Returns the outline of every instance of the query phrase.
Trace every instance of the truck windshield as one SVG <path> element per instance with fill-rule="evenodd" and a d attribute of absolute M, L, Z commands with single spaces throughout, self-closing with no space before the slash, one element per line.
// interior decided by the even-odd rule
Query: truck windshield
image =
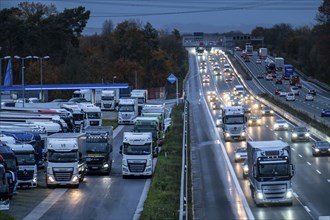
<path fill-rule="evenodd" d="M 245 123 L 244 120 L 244 116 L 232 116 L 228 117 L 224 117 L 224 123 L 227 124 L 241 124 Z"/>
<path fill-rule="evenodd" d="M 99 112 L 88 112 L 87 115 L 88 119 L 100 119 L 101 117 L 101 113 Z"/>
<path fill-rule="evenodd" d="M 114 97 L 112 96 L 103 96 L 102 95 L 101 100 L 110 101 L 114 100 Z"/>
<path fill-rule="evenodd" d="M 108 153 L 110 148 L 109 149 L 109 144 L 106 142 L 95 142 L 91 143 L 90 142 L 86 143 L 86 152 L 87 154 L 102 153 Z"/>
<path fill-rule="evenodd" d="M 139 132 L 147 131 L 151 131 L 158 130 L 158 126 L 157 125 L 153 125 L 149 124 L 151 125 L 143 124 L 145 125 L 135 125 L 134 127 L 134 131 Z"/>
<path fill-rule="evenodd" d="M 134 111 L 134 106 L 132 105 L 120 105 L 119 107 L 119 111 L 122 112 L 130 112 Z"/>
<path fill-rule="evenodd" d="M 124 149 L 123 153 L 127 155 L 147 155 L 151 154 L 151 149 L 150 145 L 152 144 L 148 143 L 150 144 L 140 145 L 134 145 L 124 144 Z"/>
<path fill-rule="evenodd" d="M 36 163 L 35 155 L 34 152 L 15 152 L 15 154 L 17 158 L 18 164 L 21 165 L 35 165 Z"/>
<path fill-rule="evenodd" d="M 76 121 L 82 121 L 84 118 L 84 114 L 82 113 L 77 113 L 79 114 L 75 113 L 73 115 L 73 120 Z"/>
<path fill-rule="evenodd" d="M 138 98 L 138 104 L 144 104 L 145 103 L 144 98 L 143 96 L 142 98 Z"/>
<path fill-rule="evenodd" d="M 78 160 L 78 156 L 77 152 L 61 152 L 49 151 L 48 157 L 48 161 L 51 162 L 77 162 Z"/>
<path fill-rule="evenodd" d="M 274 164 L 269 163 L 265 164 L 259 164 L 258 169 L 259 177 L 274 177 L 285 176 L 289 176 L 290 174 L 290 167 L 288 163 L 276 163 Z"/>

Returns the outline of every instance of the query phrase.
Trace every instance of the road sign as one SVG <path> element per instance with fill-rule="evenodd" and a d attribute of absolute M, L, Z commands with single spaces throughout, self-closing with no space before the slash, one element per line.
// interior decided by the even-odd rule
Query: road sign
<path fill-rule="evenodd" d="M 175 75 L 174 74 L 170 74 L 167 79 L 171 84 L 175 83 L 177 79 Z"/>

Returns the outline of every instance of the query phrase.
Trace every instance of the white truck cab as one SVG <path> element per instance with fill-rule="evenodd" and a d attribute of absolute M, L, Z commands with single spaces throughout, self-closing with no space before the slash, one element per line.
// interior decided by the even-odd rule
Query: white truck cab
<path fill-rule="evenodd" d="M 151 177 L 153 174 L 153 141 L 151 132 L 124 132 L 123 137 L 123 144 L 121 147 L 120 153 L 122 154 L 122 175 L 124 179 L 127 176 L 144 176 Z"/>
<path fill-rule="evenodd" d="M 120 100 L 119 98 L 118 113 L 118 124 L 134 124 L 134 121 L 135 119 L 138 115 L 138 107 L 136 99 L 129 98 L 125 99 L 121 98 Z"/>

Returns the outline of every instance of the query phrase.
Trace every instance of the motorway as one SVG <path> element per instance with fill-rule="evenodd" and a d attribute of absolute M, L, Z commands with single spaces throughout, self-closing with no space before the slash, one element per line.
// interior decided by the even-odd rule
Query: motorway
<path fill-rule="evenodd" d="M 231 82 L 226 82 L 224 75 L 218 76 L 213 75 L 212 66 L 208 61 L 206 73 L 210 75 L 210 85 L 206 85 L 202 86 L 201 79 L 203 73 L 199 71 L 199 67 L 200 57 L 193 55 L 193 50 L 190 50 L 190 76 L 188 83 L 191 118 L 191 137 L 193 181 L 194 191 L 194 204 L 201 204 L 194 208 L 196 219 L 214 219 L 222 213 L 227 213 L 234 216 L 238 220 L 246 217 L 243 213 L 245 208 L 246 213 L 252 212 L 253 218 L 258 219 L 319 219 L 320 216 L 330 216 L 330 157 L 313 157 L 311 150 L 311 143 L 317 139 L 313 134 L 310 142 L 291 143 L 291 127 L 296 125 L 289 121 L 290 127 L 289 131 L 274 131 L 273 128 L 276 118 L 283 117 L 279 114 L 269 117 L 262 117 L 262 126 L 258 127 L 248 127 L 248 134 L 249 140 L 275 140 L 279 139 L 289 143 L 292 150 L 292 158 L 296 171 L 292 181 L 295 198 L 292 206 L 278 206 L 256 207 L 252 199 L 248 183 L 242 176 L 242 164 L 234 162 L 234 151 L 239 147 L 245 146 L 247 142 L 224 142 L 221 129 L 215 127 L 215 123 L 216 117 L 219 111 L 212 111 L 208 108 L 200 106 L 210 106 L 206 99 L 206 92 L 211 90 L 216 91 L 219 97 L 226 91 L 232 91 L 234 85 L 241 84 L 237 77 Z M 258 90 L 263 89 L 258 85 L 250 81 L 249 85 L 258 95 Z M 229 196 L 227 198 L 230 206 L 224 206 L 225 195 Z M 231 176 L 229 171 L 231 165 L 236 175 Z M 241 189 L 245 195 L 237 199 Z M 229 168 L 224 162 L 227 157 L 229 158 Z M 236 178 L 239 183 L 239 187 L 233 184 Z M 193 161 L 199 159 L 200 164 Z M 216 61 L 219 62 L 219 57 L 216 57 Z M 226 151 L 223 155 L 223 147 Z M 257 112 L 252 112 L 255 114 L 261 114 Z M 244 204 L 246 199 L 248 205 Z M 213 123 L 208 121 L 213 119 Z M 193 129 L 195 127 L 203 129 Z M 247 218 L 251 218 L 249 214 Z"/>
<path fill-rule="evenodd" d="M 283 80 L 283 84 L 275 84 L 275 79 L 271 80 L 261 79 L 257 79 L 257 74 L 263 74 L 266 72 L 265 67 L 265 59 L 262 59 L 262 63 L 258 64 L 257 65 L 256 61 L 258 57 L 256 53 L 250 57 L 250 62 L 245 62 L 241 56 L 239 51 L 235 51 L 234 54 L 235 58 L 239 60 L 244 67 L 249 71 L 253 78 L 261 87 L 263 92 L 267 93 L 275 96 L 276 99 L 284 102 L 288 104 L 292 107 L 301 111 L 307 114 L 312 118 L 314 118 L 319 121 L 330 126 L 330 117 L 321 117 L 320 114 L 322 109 L 330 109 L 330 92 L 318 87 L 314 84 L 303 79 L 302 80 L 302 89 L 300 89 L 300 95 L 296 97 L 296 102 L 289 102 L 285 101 L 285 97 L 279 97 L 278 95 L 274 95 L 275 91 L 276 88 L 279 88 L 286 92 L 290 92 L 290 86 L 288 80 Z M 314 101 L 305 101 L 305 96 L 309 89 L 315 89 L 318 94 L 314 97 Z"/>

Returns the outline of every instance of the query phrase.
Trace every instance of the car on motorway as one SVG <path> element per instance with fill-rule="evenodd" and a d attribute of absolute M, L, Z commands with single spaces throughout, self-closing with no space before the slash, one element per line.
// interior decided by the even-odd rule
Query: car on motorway
<path fill-rule="evenodd" d="M 252 111 L 250 106 L 245 104 L 243 105 L 242 105 L 244 112 L 245 113 L 247 114 L 252 112 L 250 111 Z"/>
<path fill-rule="evenodd" d="M 322 109 L 321 112 L 321 117 L 330 117 L 330 109 Z"/>
<path fill-rule="evenodd" d="M 326 155 L 330 155 L 330 143 L 327 141 L 315 141 L 312 145 L 312 155 L 315 156 Z"/>
<path fill-rule="evenodd" d="M 246 160 L 247 156 L 247 149 L 244 147 L 240 147 L 236 149 L 235 152 L 235 162 L 238 162 Z"/>
<path fill-rule="evenodd" d="M 225 82 L 231 82 L 235 79 L 234 78 L 233 76 L 228 76 L 228 74 L 225 78 Z"/>
<path fill-rule="evenodd" d="M 309 131 L 306 127 L 302 126 L 297 126 L 293 128 L 291 135 L 291 140 L 292 142 L 299 141 L 306 141 L 308 142 L 310 138 L 310 134 Z"/>
<path fill-rule="evenodd" d="M 262 62 L 262 60 L 261 59 L 257 59 L 256 62 L 256 64 L 261 64 Z"/>
<path fill-rule="evenodd" d="M 297 96 L 299 96 L 300 92 L 299 88 L 296 86 L 292 86 L 290 89 L 292 93 L 293 93 Z"/>
<path fill-rule="evenodd" d="M 314 89 L 309 89 L 308 92 L 308 94 L 310 94 L 314 96 L 316 95 L 316 90 Z"/>
<path fill-rule="evenodd" d="M 262 116 L 273 116 L 274 114 L 274 112 L 272 108 L 268 106 L 264 106 L 261 111 Z"/>
<path fill-rule="evenodd" d="M 230 100 L 230 105 L 233 106 L 241 106 L 243 104 L 242 99 L 238 97 L 234 97 L 234 98 Z"/>
<path fill-rule="evenodd" d="M 295 101 L 295 94 L 292 92 L 287 92 L 285 98 L 286 96 L 286 101 Z"/>
<path fill-rule="evenodd" d="M 212 105 L 212 110 L 220 110 L 222 106 L 221 105 L 219 102 L 213 102 Z"/>
<path fill-rule="evenodd" d="M 312 94 L 308 94 L 308 92 L 305 96 L 305 101 L 314 101 L 314 96 Z"/>
<path fill-rule="evenodd" d="M 279 96 L 281 97 L 285 97 L 287 93 L 288 92 L 283 91 L 279 91 Z"/>
<path fill-rule="evenodd" d="M 244 62 L 250 62 L 250 58 L 247 56 L 244 57 Z"/>
<path fill-rule="evenodd" d="M 243 50 L 239 47 L 237 46 L 233 49 L 236 51 L 241 51 Z"/>
<path fill-rule="evenodd" d="M 223 66 L 224 72 L 231 72 L 231 68 L 229 64 L 227 63 L 226 62 Z"/>
<path fill-rule="evenodd" d="M 264 74 L 263 73 L 259 73 L 257 76 L 258 79 L 264 79 Z"/>
<path fill-rule="evenodd" d="M 274 130 L 278 131 L 281 130 L 287 130 L 289 129 L 289 125 L 287 121 L 284 119 L 277 119 L 274 124 Z"/>
<path fill-rule="evenodd" d="M 210 79 L 208 78 L 203 78 L 202 80 L 202 84 L 205 85 L 210 85 Z"/>
<path fill-rule="evenodd" d="M 268 57 L 265 59 L 265 63 L 269 63 L 274 62 L 269 58 Z"/>
<path fill-rule="evenodd" d="M 216 126 L 219 127 L 221 126 L 222 122 L 222 116 L 223 115 L 219 114 L 216 119 Z"/>
<path fill-rule="evenodd" d="M 281 78 L 277 78 L 275 82 L 275 84 L 283 84 L 282 79 Z"/>
<path fill-rule="evenodd" d="M 273 80 L 273 77 L 271 73 L 270 73 L 266 75 L 265 79 L 268 80 Z"/>
<path fill-rule="evenodd" d="M 257 101 L 253 104 L 252 109 L 257 110 L 261 110 L 264 106 L 265 105 Z"/>
<path fill-rule="evenodd" d="M 247 122 L 248 126 L 260 126 L 261 124 L 261 118 L 255 115 L 251 115 L 248 120 Z"/>
<path fill-rule="evenodd" d="M 247 162 L 247 159 L 245 159 L 243 165 L 242 164 L 243 168 L 243 179 L 247 179 L 249 170 Z"/>
<path fill-rule="evenodd" d="M 275 91 L 275 95 L 279 95 L 280 93 L 281 91 L 282 93 L 282 89 L 280 88 L 276 88 Z"/>

